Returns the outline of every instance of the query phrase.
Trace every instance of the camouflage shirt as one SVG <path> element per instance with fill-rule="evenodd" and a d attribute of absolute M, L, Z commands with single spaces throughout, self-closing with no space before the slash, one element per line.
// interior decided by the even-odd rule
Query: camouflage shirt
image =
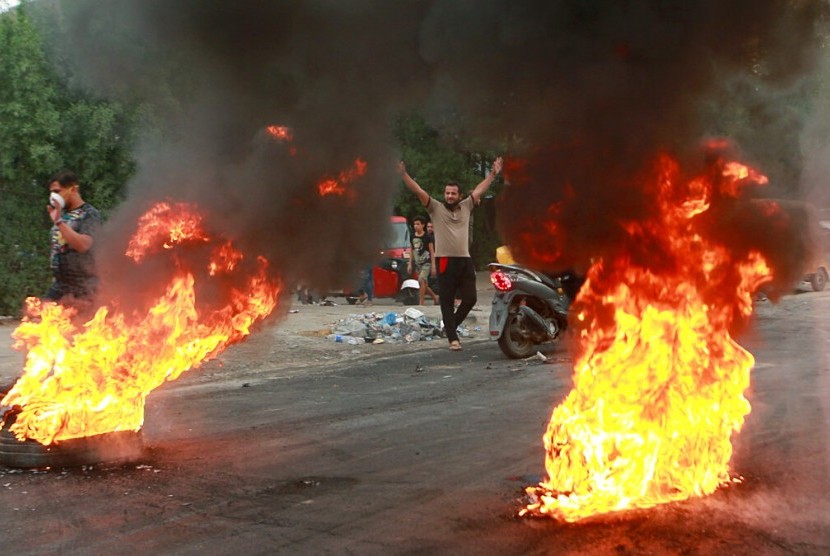
<path fill-rule="evenodd" d="M 63 295 L 71 294 L 77 297 L 87 297 L 93 294 L 97 285 L 97 277 L 95 271 L 93 249 L 80 253 L 69 246 L 60 231 L 60 227 L 56 225 L 50 229 L 51 257 L 51 267 L 56 284 Z M 78 234 L 94 236 L 100 227 L 102 220 L 99 211 L 87 202 L 82 205 L 63 213 L 61 219 Z"/>

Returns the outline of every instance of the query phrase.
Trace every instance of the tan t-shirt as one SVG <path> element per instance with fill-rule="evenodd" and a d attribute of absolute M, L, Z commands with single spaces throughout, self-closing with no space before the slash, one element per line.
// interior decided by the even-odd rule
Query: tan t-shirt
<path fill-rule="evenodd" d="M 435 257 L 470 257 L 469 248 L 469 233 L 470 215 L 476 203 L 471 195 L 460 201 L 455 211 L 450 211 L 443 203 L 431 197 L 426 207 L 433 224 L 433 230 L 435 242 Z"/>

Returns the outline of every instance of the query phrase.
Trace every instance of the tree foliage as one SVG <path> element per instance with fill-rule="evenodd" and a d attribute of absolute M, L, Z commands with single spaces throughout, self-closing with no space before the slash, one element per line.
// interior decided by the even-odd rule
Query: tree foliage
<path fill-rule="evenodd" d="M 60 115 L 55 105 L 58 93 L 49 77 L 49 70 L 38 34 L 19 10 L 0 16 L 0 141 L 0 242 L 0 257 L 5 263 L 0 269 L 0 314 L 17 313 L 23 296 L 39 294 L 48 281 L 48 246 L 46 242 L 48 223 L 44 210 L 45 196 L 39 184 L 48 170 L 58 167 L 62 162 L 57 147 L 60 131 Z"/>
<path fill-rule="evenodd" d="M 0 314 L 19 314 L 23 298 L 42 294 L 49 284 L 48 239 L 49 222 L 45 211 L 46 199 L 45 180 L 57 170 L 70 167 L 79 174 L 84 198 L 106 214 L 123 196 L 124 184 L 134 170 L 130 150 L 135 132 L 134 117 L 118 104 L 95 98 L 85 92 L 69 88 L 65 79 L 61 79 L 47 56 L 42 36 L 22 7 L 0 15 L 0 165 L 0 257 L 5 263 L 0 269 Z"/>

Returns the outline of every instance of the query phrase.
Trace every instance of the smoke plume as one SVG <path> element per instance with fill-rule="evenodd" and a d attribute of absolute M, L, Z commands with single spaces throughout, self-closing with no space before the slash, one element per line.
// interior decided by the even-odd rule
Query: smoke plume
<path fill-rule="evenodd" d="M 750 0 L 564 2 L 560 1 L 459 0 L 335 1 L 76 0 L 52 5 L 72 34 L 66 56 L 79 67 L 85 85 L 112 97 L 142 97 L 177 106 L 186 114 L 177 137 L 145 141 L 138 154 L 140 165 L 123 208 L 109 221 L 103 260 L 116 261 L 136 216 L 154 201 L 167 197 L 196 202 L 211 215 L 211 223 L 248 250 L 265 255 L 289 281 L 301 280 L 323 289 L 350 281 L 381 247 L 394 194 L 399 186 L 388 122 L 398 110 L 417 108 L 458 135 L 508 149 L 507 187 L 499 204 L 499 222 L 504 238 L 521 258 L 542 267 L 584 266 L 589 258 L 617 248 L 621 223 L 648 217 L 652 199 L 638 180 L 659 151 L 673 154 L 692 172 L 705 168 L 700 143 L 717 128 L 701 108 L 736 81 L 770 89 L 791 86 L 811 71 L 824 4 L 818 1 Z M 354 183 L 354 199 L 317 196 L 315 182 L 349 168 L 358 157 L 367 162 L 367 175 Z M 295 153 L 263 131 L 270 125 L 290 126 Z M 173 77 L 160 70 L 158 60 L 176 60 L 186 73 Z M 117 277 L 121 267 L 111 263 L 107 271 Z"/>

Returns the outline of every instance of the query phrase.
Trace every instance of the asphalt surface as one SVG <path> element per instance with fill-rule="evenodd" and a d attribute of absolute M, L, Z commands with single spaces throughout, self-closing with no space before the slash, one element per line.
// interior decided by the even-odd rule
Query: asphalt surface
<path fill-rule="evenodd" d="M 599 516 L 574 524 L 515 517 L 522 504 L 522 488 L 540 480 L 545 458 L 541 441 L 551 410 L 570 390 L 570 360 L 564 345 L 549 355 L 553 362 L 507 360 L 486 338 L 466 343 L 464 352 L 450 353 L 441 342 L 420 350 L 385 356 L 369 355 L 294 372 L 277 361 L 261 360 L 252 369 L 249 351 L 229 352 L 220 371 L 209 376 L 187 375 L 151 394 L 144 429 L 145 456 L 133 463 L 41 471 L 0 470 L 0 548 L 7 554 L 111 554 L 133 552 L 164 554 L 731 554 L 830 554 L 830 426 L 830 329 L 827 318 L 830 293 L 787 296 L 780 305 L 760 304 L 754 326 L 740 340 L 757 357 L 749 397 L 753 410 L 735 443 L 734 467 L 744 481 L 707 497 L 643 510 Z"/>

